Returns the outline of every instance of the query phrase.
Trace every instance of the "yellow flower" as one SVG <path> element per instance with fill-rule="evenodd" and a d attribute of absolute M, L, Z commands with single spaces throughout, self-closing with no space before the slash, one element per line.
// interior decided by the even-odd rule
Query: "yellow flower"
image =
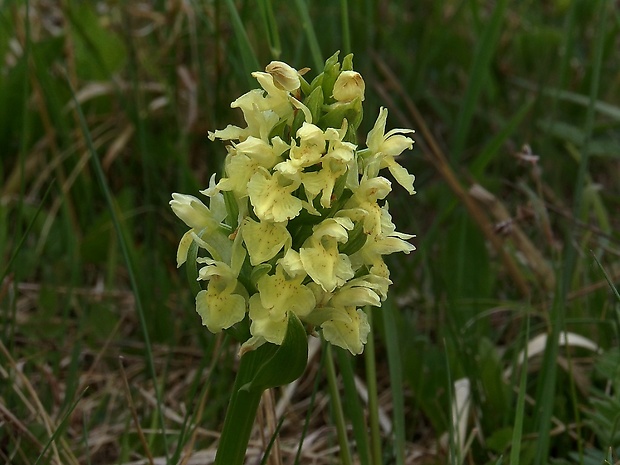
<path fill-rule="evenodd" d="M 242 224 L 242 230 L 243 240 L 246 245 L 250 259 L 251 266 L 255 266 L 273 258 L 283 248 L 289 248 L 291 244 L 291 237 L 284 223 L 261 222 L 257 222 L 246 216 Z"/>
<path fill-rule="evenodd" d="M 284 222 L 297 216 L 302 208 L 302 204 L 301 200 L 292 194 L 300 185 L 300 181 L 292 179 L 276 172 L 272 175 L 265 168 L 259 167 L 258 171 L 252 176 L 247 186 L 249 197 L 255 213 L 260 220 L 276 222 Z"/>
<path fill-rule="evenodd" d="M 370 326 L 365 312 L 353 306 L 347 306 L 340 312 L 336 318 L 324 322 L 321 326 L 324 338 L 329 342 L 335 345 L 348 350 L 354 355 L 362 354 L 370 330 Z"/>
<path fill-rule="evenodd" d="M 223 232 L 219 231 L 220 222 L 226 217 L 226 211 L 221 194 L 210 195 L 212 210 L 203 204 L 198 198 L 188 195 L 173 193 L 172 195 L 173 199 L 169 203 L 174 213 L 188 225 L 191 229 L 185 233 L 180 242 L 177 251 L 177 266 L 181 266 L 186 261 L 189 248 L 195 240 L 200 241 L 198 234 L 207 235 L 211 236 L 214 241 L 221 241 Z M 215 178 L 213 175 L 209 183 L 212 188 L 215 184 Z"/>
<path fill-rule="evenodd" d="M 327 292 L 319 286 L 313 283 L 309 285 L 314 293 L 316 302 L 316 309 L 304 319 L 309 323 L 322 328 L 325 339 L 333 344 L 348 350 L 354 355 L 362 353 L 370 329 L 365 312 L 356 308 L 368 305 L 380 307 L 381 302 L 378 294 L 389 281 L 385 282 L 375 276 L 367 275 L 359 278 L 352 279 L 343 286 L 333 292 Z"/>
<path fill-rule="evenodd" d="M 256 78 L 267 94 L 263 99 L 258 106 L 259 110 L 271 111 L 277 114 L 279 118 L 286 120 L 293 117 L 293 107 L 290 100 L 290 92 L 282 89 L 275 81 L 273 75 L 265 72 L 255 72 L 251 75 Z"/>
<path fill-rule="evenodd" d="M 413 185 L 415 177 L 395 161 L 395 157 L 399 155 L 405 150 L 412 148 L 414 141 L 410 138 L 402 135 L 415 132 L 409 129 L 394 129 L 385 134 L 385 128 L 388 111 L 382 107 L 373 129 L 369 133 L 367 139 L 367 146 L 372 156 L 368 166 L 368 176 L 372 177 L 376 176 L 379 170 L 387 167 L 397 182 L 407 190 L 411 194 L 415 193 Z"/>
<path fill-rule="evenodd" d="M 294 138 L 291 142 L 291 146 L 288 159 L 276 165 L 275 169 L 285 174 L 294 175 L 302 171 L 303 169 L 314 165 L 320 161 L 326 149 L 326 142 L 329 138 L 338 137 L 338 133 L 334 130 L 330 128 L 325 132 L 315 125 L 307 122 L 304 122 L 295 135 L 301 140 L 298 145 Z"/>
<path fill-rule="evenodd" d="M 346 216 L 350 218 L 354 221 L 363 221 L 364 232 L 368 234 L 379 234 L 381 231 L 381 208 L 376 201 L 384 199 L 391 190 L 391 184 L 387 179 L 380 177 L 369 178 L 363 177 L 359 186 L 354 192 L 352 196 L 346 203 L 343 209 L 338 214 L 342 216 Z"/>
<path fill-rule="evenodd" d="M 270 109 L 264 104 L 265 98 L 261 89 L 254 89 L 243 95 L 231 103 L 231 108 L 240 108 L 247 124 L 247 128 L 242 128 L 232 125 L 228 125 L 225 129 L 207 133 L 211 141 L 216 139 L 227 140 L 237 139 L 241 141 L 245 140 L 247 137 L 252 136 L 265 140 L 269 140 L 269 135 L 274 126 L 279 122 L 280 116 L 274 111 Z M 262 111 L 261 108 L 267 108 Z"/>
<path fill-rule="evenodd" d="M 306 286 L 302 284 L 304 277 L 287 277 L 282 267 L 277 265 L 275 275 L 264 275 L 258 282 L 257 287 L 259 292 L 251 297 L 249 303 L 249 315 L 252 322 L 250 329 L 253 336 L 263 338 L 267 341 L 276 344 L 281 344 L 286 332 L 288 321 L 288 312 L 293 312 L 302 319 L 315 308 L 315 300 L 313 292 Z"/>
<path fill-rule="evenodd" d="M 354 157 L 355 145 L 348 143 L 338 142 L 335 144 L 329 143 L 333 148 L 322 158 L 321 162 L 322 170 L 302 174 L 302 181 L 309 202 L 311 203 L 318 194 L 322 192 L 320 203 L 325 208 L 331 207 L 333 190 L 336 182 L 340 177 L 346 173 L 350 163 Z"/>
<path fill-rule="evenodd" d="M 208 288 L 199 292 L 196 297 L 196 307 L 198 314 L 202 317 L 202 322 L 211 332 L 215 333 L 230 327 L 244 318 L 246 311 L 246 299 L 240 292 L 245 292 L 243 287 L 238 284 L 237 278 L 230 266 L 225 263 L 207 259 L 203 259 L 209 265 L 199 270 L 199 279 L 208 280 Z"/>
<path fill-rule="evenodd" d="M 229 149 L 229 153 L 225 161 L 225 171 L 227 176 L 221 179 L 216 188 L 223 191 L 233 191 L 238 198 L 242 198 L 248 195 L 247 188 L 250 179 L 260 166 L 269 169 L 281 160 L 282 153 L 288 149 L 288 145 L 278 137 L 273 138 L 270 145 L 261 139 L 250 136 L 245 141 L 235 145 Z"/>
<path fill-rule="evenodd" d="M 348 218 L 329 218 L 313 228 L 313 233 L 299 250 L 300 259 L 308 275 L 326 291 L 330 292 L 353 277 L 354 273 L 348 256 L 339 252 L 337 243 L 345 243 L 348 238 L 347 230 L 353 229 L 353 222 Z"/>
<path fill-rule="evenodd" d="M 288 248 L 283 258 L 279 259 L 277 262 L 290 277 L 303 277 L 308 276 L 306 272 L 301 261 L 299 253 L 292 248 Z"/>
<path fill-rule="evenodd" d="M 359 251 L 352 255 L 351 259 L 357 264 L 376 265 L 383 262 L 382 256 L 398 252 L 403 252 L 407 255 L 416 248 L 407 241 L 415 236 L 395 231 L 395 226 L 391 220 L 391 216 L 387 208 L 383 206 L 380 210 L 380 222 L 381 226 L 378 232 L 368 235 L 366 241 Z"/>
<path fill-rule="evenodd" d="M 200 192 L 211 198 L 206 205 L 193 196 L 173 194 L 171 208 L 191 228 L 180 241 L 177 257 L 178 265 L 186 261 L 192 242 L 200 247 L 197 263 L 207 264 L 199 270 L 199 279 L 207 281 L 206 288 L 196 295 L 196 308 L 204 323 L 213 333 L 228 328 L 249 316 L 251 337 L 241 345 L 241 354 L 267 343 L 282 344 L 292 312 L 311 329 L 320 328 L 326 340 L 355 354 L 361 354 L 370 329 L 363 306 L 381 306 L 391 283 L 384 255 L 415 250 L 407 241 L 413 236 L 397 232 L 384 200 L 392 188 L 390 181 L 378 174 L 386 167 L 395 180 L 413 195 L 414 178 L 395 160 L 403 151 L 412 148 L 411 130 L 396 129 L 386 132 L 387 110 L 382 108 L 363 149 L 348 141 L 354 138 L 362 119 L 365 84 L 361 74 L 351 70 L 352 60 L 350 55 L 340 65 L 335 55 L 326 62 L 324 74 L 309 82 L 301 78 L 307 69 L 299 71 L 283 62 L 273 61 L 261 72 L 251 73 L 261 87 L 243 94 L 230 105 L 242 111 L 246 127 L 230 126 L 209 133 L 209 138 L 228 141 L 223 177 L 216 183 L 213 176 L 208 188 Z"/>

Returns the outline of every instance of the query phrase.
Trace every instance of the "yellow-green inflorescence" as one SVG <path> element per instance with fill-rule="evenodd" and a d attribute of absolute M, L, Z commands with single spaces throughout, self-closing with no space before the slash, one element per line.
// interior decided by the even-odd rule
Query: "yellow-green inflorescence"
<path fill-rule="evenodd" d="M 352 69 L 352 56 L 348 55 L 340 65 L 337 53 L 326 61 L 325 70 L 309 84 L 303 77 L 306 70 L 298 71 L 283 62 L 271 62 L 263 72 L 252 73 L 262 88 L 245 93 L 230 105 L 242 110 L 247 127 L 230 126 L 208 134 L 211 140 L 220 139 L 228 142 L 223 178 L 216 182 L 215 174 L 202 194 L 209 198 L 208 206 L 194 196 L 174 193 L 170 204 L 175 214 L 191 228 L 179 242 L 177 265 L 185 264 L 192 242 L 205 251 L 197 259 L 199 281 L 206 283 L 196 297 L 196 308 L 205 326 L 215 333 L 244 321 L 249 323 L 250 337 L 242 344 L 241 352 L 252 350 L 267 342 L 280 345 L 284 338 L 291 311 L 312 331 L 319 328 L 326 340 L 355 354 L 362 353 L 370 329 L 366 314 L 361 308 L 367 305 L 379 307 L 386 298 L 391 281 L 383 256 L 396 252 L 410 253 L 415 247 L 406 241 L 413 236 L 396 231 L 385 199 L 391 190 L 391 182 L 379 174 L 385 167 L 408 194 L 414 194 L 414 177 L 396 161 L 402 151 L 413 148 L 412 130 L 396 129 L 386 132 L 387 109 L 382 108 L 363 149 L 356 145 L 356 131 L 361 121 L 365 87 L 363 77 Z"/>

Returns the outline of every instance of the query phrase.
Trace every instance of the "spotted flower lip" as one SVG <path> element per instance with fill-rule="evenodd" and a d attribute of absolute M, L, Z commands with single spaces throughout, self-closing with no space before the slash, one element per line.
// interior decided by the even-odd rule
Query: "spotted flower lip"
<path fill-rule="evenodd" d="M 216 333 L 242 323 L 250 332 L 249 338 L 241 343 L 241 354 L 267 344 L 282 344 L 292 314 L 298 317 L 312 335 L 318 330 L 325 340 L 354 354 L 362 353 L 371 328 L 364 307 L 381 307 L 392 281 L 384 257 L 396 252 L 410 253 L 416 248 L 409 242 L 414 236 L 396 231 L 386 200 L 392 191 L 392 184 L 383 174 L 384 170 L 410 194 L 414 194 L 414 177 L 398 161 L 405 151 L 414 147 L 410 129 L 386 130 L 388 111 L 382 107 L 363 147 L 356 141 L 366 89 L 362 76 L 352 69 L 352 56 L 346 56 L 340 65 L 336 54 L 328 60 L 322 74 L 308 83 L 302 76 L 308 69 L 298 70 L 286 63 L 273 60 L 264 70 L 251 73 L 260 86 L 233 100 L 231 107 L 240 109 L 246 126 L 231 125 L 208 133 L 209 140 L 222 140 L 228 145 L 223 174 L 218 181 L 212 176 L 208 188 L 202 191 L 208 201 L 186 194 L 172 194 L 171 209 L 190 228 L 180 240 L 177 256 L 177 265 L 186 264 L 192 243 L 198 247 L 198 256 L 185 265 L 195 267 L 201 289 L 196 296 L 196 310 L 207 330 Z"/>
<path fill-rule="evenodd" d="M 270 173 L 264 168 L 260 167 L 257 171 L 250 179 L 248 186 L 248 192 L 252 206 L 256 215 L 260 220 L 278 222 L 283 222 L 295 218 L 299 213 L 302 207 L 302 203 L 300 199 L 294 196 L 294 191 L 300 186 L 301 180 L 285 176 L 278 172 Z"/>
<path fill-rule="evenodd" d="M 258 292 L 250 298 L 249 307 L 249 314 L 252 321 L 251 330 L 253 336 L 259 336 L 272 343 L 281 344 L 285 334 L 288 321 L 288 312 L 294 312 L 298 317 L 302 318 L 311 313 L 315 306 L 315 297 L 311 290 L 303 284 L 303 277 L 287 277 L 282 267 L 276 267 L 275 275 L 265 275 L 258 283 Z"/>
<path fill-rule="evenodd" d="M 238 285 L 237 277 L 230 266 L 226 263 L 207 260 L 209 265 L 200 270 L 200 279 L 209 280 L 208 288 L 199 292 L 196 297 L 197 312 L 201 316 L 203 324 L 212 332 L 217 332 L 230 327 L 242 320 L 246 312 L 247 304 L 244 296 L 236 292 Z"/>
<path fill-rule="evenodd" d="M 290 247 L 291 240 L 291 236 L 284 223 L 268 222 L 258 222 L 247 216 L 243 221 L 242 228 L 243 239 L 250 258 L 250 265 L 255 266 L 269 260 L 276 256 L 283 248 Z"/>

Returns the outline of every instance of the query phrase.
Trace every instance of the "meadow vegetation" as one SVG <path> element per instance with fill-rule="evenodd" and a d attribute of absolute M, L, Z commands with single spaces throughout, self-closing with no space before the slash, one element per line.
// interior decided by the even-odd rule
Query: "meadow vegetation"
<path fill-rule="evenodd" d="M 365 118 L 358 131 L 367 135 L 382 105 L 389 109 L 388 127 L 415 128 L 415 147 L 398 159 L 416 177 L 414 197 L 395 184 L 390 208 L 399 231 L 414 234 L 415 253 L 389 258 L 393 284 L 389 300 L 373 314 L 372 361 L 334 349 L 355 464 L 378 463 L 361 425 L 378 411 L 382 464 L 611 464 L 620 461 L 620 9 L 611 0 L 479 1 L 472 0 L 366 1 L 98 1 L 0 0 L 0 406 L 0 461 L 9 464 L 84 464 L 211 463 L 233 382 L 238 348 L 223 334 L 214 336 L 201 326 L 184 268 L 176 269 L 175 252 L 184 227 L 168 207 L 171 192 L 197 193 L 222 166 L 225 145 L 208 141 L 207 132 L 243 121 L 229 102 L 256 85 L 249 74 L 278 59 L 315 76 L 335 51 L 354 54 L 355 67 L 366 81 Z M 311 339 L 309 365 L 299 381 L 264 395 L 249 453 L 257 463 L 341 464 L 324 352 L 318 339 Z M 374 388 L 365 374 L 376 372 Z"/>

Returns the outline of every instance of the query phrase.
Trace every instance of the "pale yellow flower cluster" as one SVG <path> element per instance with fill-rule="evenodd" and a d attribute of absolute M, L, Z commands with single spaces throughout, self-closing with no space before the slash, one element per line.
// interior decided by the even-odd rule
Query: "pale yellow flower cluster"
<path fill-rule="evenodd" d="M 208 256 L 197 258 L 199 279 L 207 284 L 196 296 L 196 306 L 204 324 L 214 333 L 228 328 L 248 318 L 251 336 L 242 346 L 242 351 L 252 350 L 265 343 L 281 344 L 287 329 L 288 317 L 292 311 L 312 331 L 319 328 L 326 340 L 355 354 L 362 353 L 370 328 L 362 306 L 381 306 L 391 283 L 383 256 L 396 252 L 410 253 L 415 247 L 407 242 L 411 235 L 396 232 L 385 198 L 391 190 L 391 182 L 378 174 L 386 167 L 395 180 L 413 195 L 414 177 L 395 160 L 404 150 L 413 148 L 413 140 L 405 135 L 413 130 L 397 129 L 385 132 L 387 110 L 382 108 L 362 150 L 354 143 L 356 130 L 361 121 L 365 85 L 361 75 L 353 70 L 350 55 L 340 65 L 336 54 L 328 60 L 324 71 L 309 84 L 297 70 L 282 62 L 271 62 L 264 72 L 253 73 L 261 87 L 244 94 L 230 105 L 242 111 L 247 127 L 230 126 L 208 134 L 209 138 L 229 141 L 223 176 L 218 182 L 212 177 L 208 188 L 201 192 L 210 198 L 208 207 L 195 197 L 175 193 L 170 204 L 175 213 L 191 228 L 181 239 L 177 257 L 178 266 L 186 261 L 191 243 L 196 243 Z"/>

